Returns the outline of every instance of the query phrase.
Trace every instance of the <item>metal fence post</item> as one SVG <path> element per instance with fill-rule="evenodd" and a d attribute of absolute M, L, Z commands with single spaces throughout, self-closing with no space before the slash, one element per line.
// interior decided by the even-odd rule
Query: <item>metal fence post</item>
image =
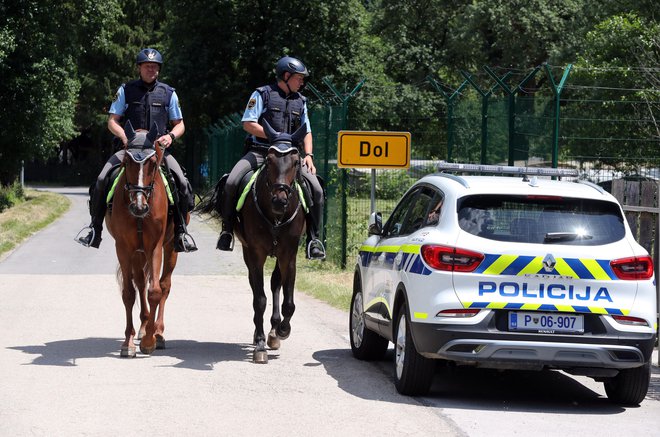
<path fill-rule="evenodd" d="M 560 102 L 561 92 L 564 86 L 566 80 L 572 67 L 572 64 L 568 64 L 564 71 L 562 78 L 557 85 L 551 71 L 547 63 L 544 63 L 543 66 L 549 78 L 555 98 L 554 119 L 554 124 L 552 140 L 553 141 L 552 160 L 552 168 L 558 168 L 559 140 L 560 112 Z"/>
<path fill-rule="evenodd" d="M 447 161 L 452 161 L 452 156 L 454 141 L 454 124 L 453 120 L 454 116 L 454 101 L 463 89 L 468 85 L 468 81 L 466 80 L 450 95 L 446 93 L 441 87 L 438 81 L 427 75 L 427 79 L 436 90 L 444 97 L 447 107 Z"/>

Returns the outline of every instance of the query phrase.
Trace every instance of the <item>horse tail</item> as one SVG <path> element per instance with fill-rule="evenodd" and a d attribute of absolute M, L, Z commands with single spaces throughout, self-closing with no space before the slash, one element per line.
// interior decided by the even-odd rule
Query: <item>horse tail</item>
<path fill-rule="evenodd" d="M 209 214 L 213 217 L 217 218 L 221 218 L 221 212 L 222 198 L 226 177 L 222 177 L 212 189 L 202 196 L 200 202 L 195 206 L 194 211 L 198 213 Z"/>

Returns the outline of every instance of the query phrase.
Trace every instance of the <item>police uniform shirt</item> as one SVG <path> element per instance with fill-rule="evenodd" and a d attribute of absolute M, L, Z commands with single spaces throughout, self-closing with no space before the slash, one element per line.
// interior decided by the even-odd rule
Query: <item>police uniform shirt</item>
<path fill-rule="evenodd" d="M 125 100 L 124 86 L 120 86 L 109 110 L 109 114 L 114 114 L 119 116 L 123 116 L 128 106 Z M 176 91 L 173 90 L 169 106 L 167 108 L 169 120 L 174 121 L 183 119 L 183 117 Z"/>
<path fill-rule="evenodd" d="M 261 115 L 265 112 L 266 108 L 264 108 L 263 100 L 260 92 L 255 90 L 251 95 L 242 118 L 242 122 L 258 122 Z M 304 116 L 303 120 L 307 127 L 307 132 L 311 134 L 311 123 L 309 122 L 307 106 L 305 101 L 303 108 Z M 252 138 L 255 143 L 260 143 L 253 135 Z"/>

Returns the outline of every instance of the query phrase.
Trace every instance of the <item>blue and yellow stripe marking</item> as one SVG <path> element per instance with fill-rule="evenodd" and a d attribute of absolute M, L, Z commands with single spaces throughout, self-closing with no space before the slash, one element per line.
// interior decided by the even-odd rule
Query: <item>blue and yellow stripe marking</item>
<path fill-rule="evenodd" d="M 551 275 L 568 277 L 576 279 L 582 279 L 606 281 L 613 281 L 618 279 L 609 265 L 609 260 L 604 260 L 581 258 L 557 258 L 553 270 L 549 271 L 545 270 L 542 256 L 523 256 L 507 254 L 486 254 L 484 260 L 473 274 L 511 276 L 540 275 Z M 368 266 L 383 255 L 383 268 L 393 268 L 415 274 L 429 275 L 431 271 L 424 264 L 421 258 L 420 251 L 421 245 L 381 246 L 370 246 L 362 245 L 359 251 L 362 266 Z M 395 267 L 394 262 L 398 252 L 402 252 L 401 261 Z"/>
<path fill-rule="evenodd" d="M 524 303 L 498 302 L 465 302 L 463 307 L 470 309 L 496 309 L 519 310 L 536 311 L 578 313 L 588 313 L 610 315 L 628 315 L 630 311 L 621 309 L 591 306 L 563 305 Z"/>

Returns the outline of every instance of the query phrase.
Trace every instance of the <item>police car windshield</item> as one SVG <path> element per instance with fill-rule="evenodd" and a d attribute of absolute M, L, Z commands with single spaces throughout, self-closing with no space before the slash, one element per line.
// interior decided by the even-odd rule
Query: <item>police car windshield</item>
<path fill-rule="evenodd" d="M 502 195 L 476 195 L 465 197 L 458 202 L 458 219 L 461 229 L 475 235 L 493 240 L 526 243 L 582 245 L 600 245 L 619 241 L 625 234 L 624 219 L 616 203 L 590 199 L 541 197 Z"/>

